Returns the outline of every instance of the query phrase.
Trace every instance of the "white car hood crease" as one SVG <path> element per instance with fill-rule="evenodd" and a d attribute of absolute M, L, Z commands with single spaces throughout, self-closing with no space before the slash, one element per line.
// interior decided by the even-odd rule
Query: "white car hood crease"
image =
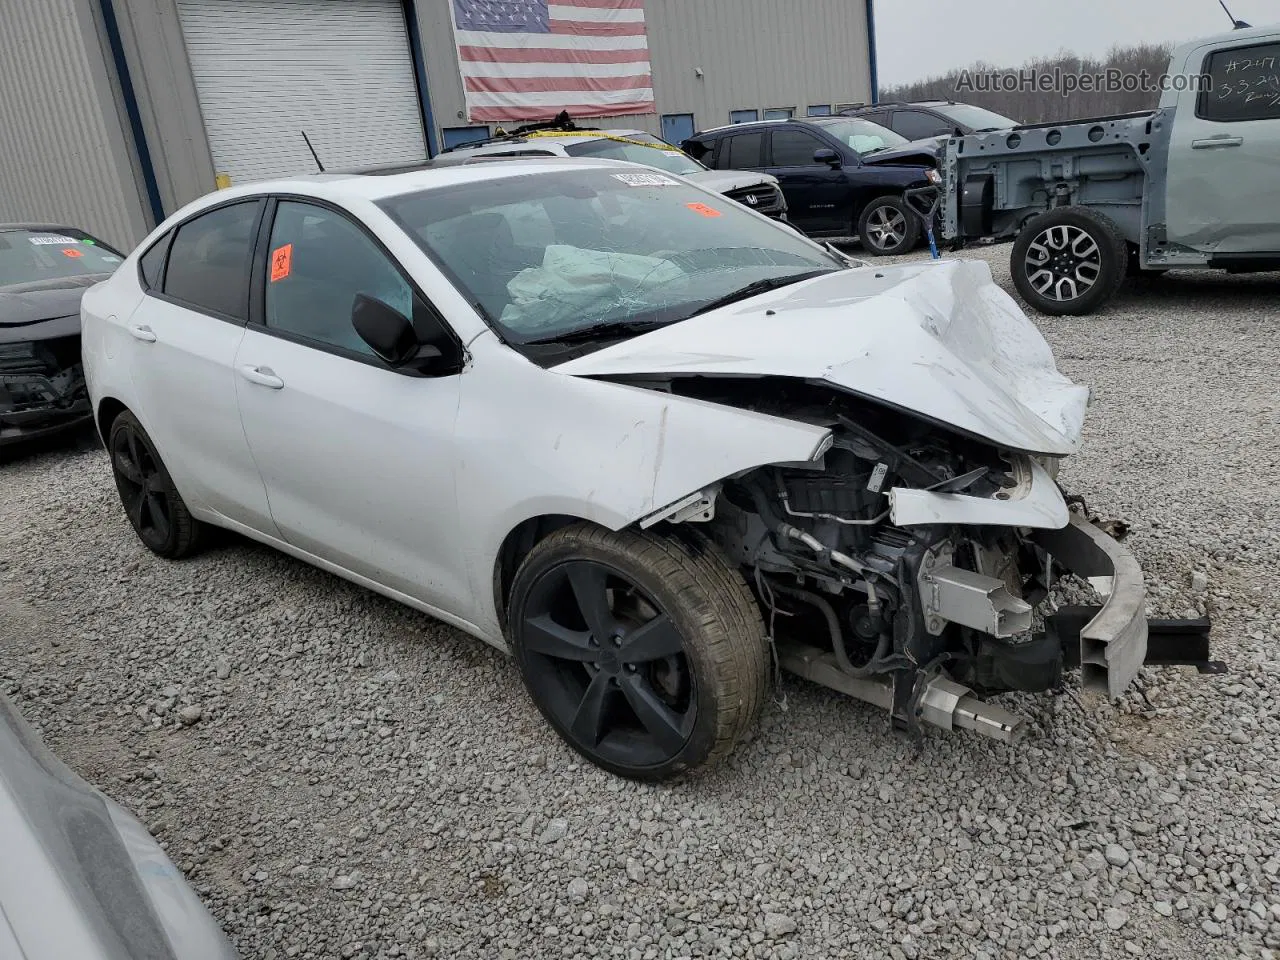
<path fill-rule="evenodd" d="M 659 329 L 554 367 L 556 373 L 592 377 L 642 375 L 777 376 L 819 381 L 950 426 L 1009 450 L 1058 456 L 1076 452 L 1090 391 L 1059 374 L 1048 343 L 1011 297 L 995 284 L 984 261 L 947 260 L 906 266 L 857 268 L 816 278 Z"/>
<path fill-rule="evenodd" d="M 720 193 L 767 184 L 776 186 L 778 181 L 772 175 L 752 172 L 707 170 L 686 174 L 685 178 L 706 189 Z"/>

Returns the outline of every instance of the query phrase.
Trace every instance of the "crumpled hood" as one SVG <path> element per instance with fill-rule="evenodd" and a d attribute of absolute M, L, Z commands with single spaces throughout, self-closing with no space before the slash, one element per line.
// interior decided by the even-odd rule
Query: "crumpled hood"
<path fill-rule="evenodd" d="M 650 332 L 554 367 L 559 374 L 599 377 L 643 375 L 782 376 L 818 382 L 928 418 L 1010 450 L 1061 456 L 1076 451 L 1090 391 L 1059 374 L 1047 342 L 1010 296 L 994 283 L 985 261 L 946 261 L 890 267 L 862 267 L 822 276 Z"/>
<path fill-rule="evenodd" d="M 918 158 L 922 155 L 930 156 L 937 160 L 941 155 L 942 147 L 946 140 L 945 136 L 912 141 L 899 147 L 862 155 L 863 164 L 897 164 L 918 165 Z"/>
<path fill-rule="evenodd" d="M 686 179 L 708 190 L 720 193 L 756 186 L 767 183 L 776 186 L 778 182 L 775 176 L 747 171 L 732 171 L 708 170 L 685 175 Z"/>
<path fill-rule="evenodd" d="M 78 316 L 81 297 L 88 288 L 107 278 L 111 274 L 88 274 L 36 282 L 0 287 L 0 326 L 20 326 L 59 317 Z"/>

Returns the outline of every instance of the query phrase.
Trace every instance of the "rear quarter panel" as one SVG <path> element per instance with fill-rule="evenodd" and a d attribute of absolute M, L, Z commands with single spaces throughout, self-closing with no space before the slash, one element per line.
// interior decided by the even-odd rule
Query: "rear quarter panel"
<path fill-rule="evenodd" d="M 131 370 L 128 359 L 130 355 L 127 323 L 141 301 L 143 294 L 136 275 L 136 260 L 131 257 L 107 280 L 89 289 L 81 300 L 82 359 L 87 386 L 96 417 L 104 398 L 113 398 L 131 408 L 133 398 Z"/>

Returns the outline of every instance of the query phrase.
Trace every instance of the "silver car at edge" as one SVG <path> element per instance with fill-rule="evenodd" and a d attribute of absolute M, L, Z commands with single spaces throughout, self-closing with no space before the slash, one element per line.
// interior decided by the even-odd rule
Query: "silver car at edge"
<path fill-rule="evenodd" d="M 145 827 L 121 807 L 81 779 L 48 750 L 7 699 L 0 694 L 0 959 L 18 960 L 235 960 L 237 955 L 211 915 Z"/>

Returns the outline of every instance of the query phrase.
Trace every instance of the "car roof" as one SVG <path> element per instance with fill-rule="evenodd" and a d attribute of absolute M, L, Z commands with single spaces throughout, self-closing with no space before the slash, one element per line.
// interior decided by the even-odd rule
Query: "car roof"
<path fill-rule="evenodd" d="M 522 134 L 516 133 L 458 145 L 441 153 L 445 155 L 491 149 L 502 149 L 518 145 L 523 146 L 534 145 L 546 141 L 552 145 L 617 137 L 633 137 L 639 135 L 650 136 L 647 131 L 635 129 L 583 129 L 572 131 L 538 131 Z"/>
<path fill-rule="evenodd" d="M 839 117 L 796 117 L 761 120 L 733 123 L 705 129 L 695 134 L 691 139 L 695 139 L 704 135 L 714 133 L 718 134 L 728 130 L 782 125 L 792 123 L 808 125 L 815 125 L 822 121 L 837 119 Z"/>
<path fill-rule="evenodd" d="M 398 167 L 346 172 L 332 172 L 262 181 L 216 191 L 196 201 L 199 207 L 238 198 L 272 194 L 294 193 L 332 199 L 376 201 L 428 189 L 556 172 L 572 169 L 634 169 L 652 172 L 650 167 L 618 160 L 549 156 L 524 158 L 522 163 L 476 163 L 434 167 L 421 163 Z"/>

